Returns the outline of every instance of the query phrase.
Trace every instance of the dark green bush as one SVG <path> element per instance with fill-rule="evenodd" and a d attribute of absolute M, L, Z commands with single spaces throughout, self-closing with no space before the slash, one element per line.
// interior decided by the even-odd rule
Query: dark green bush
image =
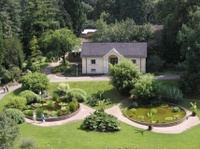
<path fill-rule="evenodd" d="M 39 73 L 35 72 L 36 73 L 29 73 L 22 77 L 21 81 L 22 85 L 22 86 L 24 89 L 34 91 L 32 92 L 39 93 L 37 92 L 45 90 L 47 89 L 49 85 L 49 81 L 48 77 L 44 74 Z"/>
<path fill-rule="evenodd" d="M 94 131 L 107 132 L 118 131 L 122 128 L 120 128 L 120 124 L 116 117 L 105 113 L 103 112 L 101 112 L 95 111 L 93 114 L 85 118 L 84 121 L 80 127 L 85 130 L 90 130 Z"/>
<path fill-rule="evenodd" d="M 160 57 L 156 55 L 154 55 L 150 56 L 147 60 L 147 71 L 150 72 L 159 72 L 162 68 L 164 64 L 164 63 L 163 59 L 162 61 Z"/>
<path fill-rule="evenodd" d="M 60 96 L 56 93 L 53 93 L 52 98 L 53 101 L 57 101 L 59 97 Z"/>
<path fill-rule="evenodd" d="M 20 124 L 24 122 L 25 120 L 25 116 L 19 109 L 15 109 L 9 108 L 7 109 L 6 109 L 3 111 L 6 116 L 11 118 L 12 119 L 18 124 Z"/>
<path fill-rule="evenodd" d="M 36 115 L 37 117 L 41 117 L 43 113 L 44 110 L 41 108 L 37 108 L 36 111 Z"/>
<path fill-rule="evenodd" d="M 27 104 L 29 104 L 33 103 L 38 102 L 40 98 L 39 95 L 29 90 L 25 90 L 21 92 L 20 95 L 21 96 L 26 98 L 27 102 Z"/>
<path fill-rule="evenodd" d="M 36 145 L 35 141 L 29 138 L 25 138 L 27 139 L 23 139 L 20 145 L 20 149 L 36 149 Z"/>
<path fill-rule="evenodd" d="M 57 116 L 61 116 L 63 114 L 62 110 L 57 110 Z"/>
<path fill-rule="evenodd" d="M 177 87 L 165 86 L 164 85 L 161 87 L 160 94 L 161 96 L 163 101 L 174 103 L 178 103 L 182 100 L 183 96 L 182 91 L 178 88 Z"/>
<path fill-rule="evenodd" d="M 12 98 L 6 106 L 8 108 L 14 108 L 15 110 L 15 108 L 20 110 L 24 110 L 23 109 L 26 105 L 26 98 L 22 97 L 15 97 L 13 98 Z"/>
<path fill-rule="evenodd" d="M 72 88 L 74 89 L 70 89 L 67 94 L 69 98 L 75 98 L 79 101 L 77 102 L 82 102 L 86 101 L 87 97 L 87 96 L 86 92 L 81 89 L 77 88 Z"/>

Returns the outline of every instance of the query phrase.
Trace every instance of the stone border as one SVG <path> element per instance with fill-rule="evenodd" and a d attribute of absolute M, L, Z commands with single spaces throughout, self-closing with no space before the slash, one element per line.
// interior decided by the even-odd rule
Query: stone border
<path fill-rule="evenodd" d="M 187 119 L 187 111 L 185 110 L 188 110 L 183 107 L 179 106 L 177 107 L 179 107 L 183 109 L 185 113 L 185 116 L 181 119 L 177 121 L 169 123 L 158 123 L 160 124 L 156 123 L 151 123 L 151 124 L 138 121 L 134 120 L 130 118 L 126 115 L 125 116 L 124 112 L 122 112 L 125 117 L 134 122 L 140 124 L 147 126 L 150 125 L 158 127 L 169 127 L 174 126 L 180 124 Z M 175 105 L 177 106 L 178 105 L 170 103 L 166 103 L 166 104 Z"/>
<path fill-rule="evenodd" d="M 57 117 L 51 117 L 47 118 L 46 116 L 45 120 L 47 122 L 58 121 L 67 119 L 72 117 L 76 115 L 80 110 L 80 103 L 78 107 L 78 108 L 75 112 L 65 115 Z M 24 116 L 27 118 L 33 120 L 33 117 L 31 116 Z M 42 119 L 40 118 L 35 119 L 38 121 L 42 121 Z"/>

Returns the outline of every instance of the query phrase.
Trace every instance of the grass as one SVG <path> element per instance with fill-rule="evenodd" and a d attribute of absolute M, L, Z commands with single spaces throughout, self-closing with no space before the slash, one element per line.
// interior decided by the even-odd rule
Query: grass
<path fill-rule="evenodd" d="M 200 133 L 200 126 L 194 127 L 180 134 L 161 134 L 139 129 L 121 122 L 121 126 L 122 130 L 118 132 L 112 133 L 105 133 L 91 132 L 80 130 L 79 127 L 82 122 L 81 121 L 73 123 L 60 126 L 46 127 L 40 127 L 25 123 L 19 125 L 21 134 L 19 139 L 16 143 L 14 149 L 18 149 L 19 145 L 24 138 L 31 138 L 36 141 L 38 149 L 119 149 L 119 148 L 123 149 L 127 148 L 128 149 L 184 149 L 198 149 L 200 145 L 199 139 Z M 88 94 L 92 94 L 99 90 L 105 90 L 106 96 L 113 99 L 115 103 L 119 102 L 121 100 L 125 97 L 120 96 L 112 86 L 106 81 L 94 81 L 92 82 L 68 82 L 71 88 L 76 87 L 81 88 L 87 92 Z M 19 93 L 21 89 L 17 89 L 16 91 L 12 92 L 5 96 L 0 102 L 0 110 L 2 110 L 4 106 L 9 100 L 11 98 Z M 50 94 L 58 85 L 58 83 L 52 83 L 48 91 Z M 190 104 L 189 105 L 190 100 L 188 99 L 183 101 L 180 105 L 189 108 Z M 163 82 L 168 83 L 175 84 L 175 80 Z M 127 105 L 131 102 L 128 100 L 124 102 L 123 106 Z M 200 115 L 200 111 L 198 111 L 198 115 Z M 198 101 L 199 108 L 200 106 Z"/>
<path fill-rule="evenodd" d="M 21 131 L 21 137 L 16 145 L 17 147 L 22 139 L 29 137 L 36 141 L 38 149 L 119 149 L 120 147 L 123 149 L 127 148 L 130 149 L 179 149 L 198 149 L 200 145 L 199 139 L 200 131 L 200 126 L 195 127 L 183 133 L 179 134 L 161 134 L 139 129 L 128 125 L 123 123 L 121 123 L 122 130 L 118 132 L 112 133 L 107 133 L 89 132 L 78 129 L 82 122 L 75 122 L 77 123 L 68 124 L 60 126 L 50 127 L 39 127 L 24 123 L 24 124 L 20 125 Z"/>

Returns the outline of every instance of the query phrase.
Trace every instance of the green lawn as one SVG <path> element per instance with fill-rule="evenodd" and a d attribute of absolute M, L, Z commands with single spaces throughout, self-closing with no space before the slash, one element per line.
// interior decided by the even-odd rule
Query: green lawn
<path fill-rule="evenodd" d="M 40 127 L 25 123 L 19 125 L 20 129 L 21 135 L 19 139 L 16 143 L 16 147 L 13 149 L 18 149 L 19 144 L 23 138 L 31 138 L 36 141 L 38 149 L 119 149 L 119 148 L 123 149 L 127 148 L 128 149 L 183 149 L 200 149 L 199 135 L 200 137 L 200 126 L 197 126 L 187 131 L 180 134 L 161 134 L 139 129 L 129 125 L 122 123 L 121 124 L 122 131 L 111 133 L 88 132 L 79 129 L 81 122 L 72 123 L 60 126 L 48 127 Z M 76 87 L 81 88 L 87 92 L 88 94 L 92 94 L 99 90 L 105 90 L 106 97 L 112 98 L 114 101 L 116 103 L 125 98 L 119 95 L 113 87 L 106 81 L 95 81 L 91 82 L 68 82 L 71 88 Z M 19 89 L 10 93 L 3 98 L 0 102 L 0 110 L 2 110 L 4 105 L 9 101 L 9 99 L 16 95 L 21 91 Z M 50 94 L 59 83 L 51 83 L 50 89 L 48 91 Z M 189 103 L 188 99 L 180 104 L 185 107 L 190 107 Z M 175 81 L 164 81 L 165 83 L 174 82 L 175 85 Z M 124 102 L 124 105 L 128 104 L 130 102 Z M 200 113 L 198 110 L 198 114 L 200 117 Z"/>

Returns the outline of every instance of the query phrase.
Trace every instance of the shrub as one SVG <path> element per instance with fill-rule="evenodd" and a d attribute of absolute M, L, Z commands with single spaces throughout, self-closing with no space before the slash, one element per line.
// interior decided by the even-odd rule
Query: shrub
<path fill-rule="evenodd" d="M 172 111 L 175 112 L 180 112 L 180 108 L 176 106 L 174 107 L 173 107 Z"/>
<path fill-rule="evenodd" d="M 25 138 L 27 139 L 23 139 L 20 145 L 20 149 L 36 149 L 36 145 L 35 141 L 29 138 Z"/>
<path fill-rule="evenodd" d="M 20 80 L 22 84 L 22 87 L 25 89 L 33 91 L 33 92 L 37 93 L 42 90 L 46 90 L 48 88 L 49 84 L 49 80 L 45 74 L 41 74 L 41 73 L 36 72 L 34 73 L 29 73 L 22 77 L 22 79 Z"/>
<path fill-rule="evenodd" d="M 24 110 L 23 113 L 28 116 L 33 116 L 33 110 Z"/>
<path fill-rule="evenodd" d="M 77 102 L 82 102 L 86 101 L 87 97 L 87 96 L 86 92 L 81 89 L 77 88 L 72 88 L 74 89 L 70 89 L 67 94 L 69 98 L 75 98 L 79 101 Z"/>
<path fill-rule="evenodd" d="M 21 110 L 23 110 L 23 109 L 26 105 L 26 98 L 22 97 L 15 97 L 13 98 L 12 98 L 6 106 L 8 108 L 13 108 Z"/>
<path fill-rule="evenodd" d="M 84 121 L 80 127 L 85 130 L 90 130 L 94 131 L 107 132 L 117 131 L 121 129 L 120 126 L 120 124 L 116 117 L 105 113 L 103 112 L 101 112 L 95 111 L 93 114 L 85 118 Z"/>
<path fill-rule="evenodd" d="M 43 113 L 43 109 L 41 108 L 37 108 L 36 111 L 36 115 L 37 117 L 41 117 Z"/>
<path fill-rule="evenodd" d="M 136 81 L 139 77 L 142 74 L 139 72 L 139 68 L 134 64 L 130 61 L 124 60 L 119 63 L 113 66 L 114 65 L 110 65 L 110 70 L 109 74 L 111 79 L 111 83 L 121 94 L 128 95 L 130 94 L 130 90 L 133 89 L 134 85 Z"/>
<path fill-rule="evenodd" d="M 57 110 L 57 116 L 61 116 L 63 114 L 62 110 Z"/>
<path fill-rule="evenodd" d="M 56 90 L 56 92 L 60 95 L 65 95 L 67 92 L 69 88 L 69 84 L 64 83 L 60 83 Z"/>
<path fill-rule="evenodd" d="M 164 85 L 162 86 L 161 87 L 160 93 L 162 97 L 163 102 L 164 101 L 174 103 L 178 103 L 182 100 L 183 96 L 182 91 L 178 88 L 177 87 L 165 86 Z"/>
<path fill-rule="evenodd" d="M 53 101 L 57 101 L 59 97 L 60 96 L 56 93 L 53 93 L 52 98 Z"/>
<path fill-rule="evenodd" d="M 161 70 L 164 64 L 164 63 L 163 59 L 162 61 L 160 57 L 156 55 L 154 55 L 150 56 L 147 60 L 147 71 L 150 72 L 157 72 Z"/>
<path fill-rule="evenodd" d="M 71 69 L 72 65 L 71 66 L 70 62 L 66 61 L 64 65 L 64 63 L 61 63 L 61 64 L 57 66 L 52 69 L 52 73 L 59 73 L 59 72 L 63 73 Z"/>
<path fill-rule="evenodd" d="M 25 90 L 21 92 L 20 95 L 21 96 L 26 98 L 27 104 L 29 104 L 34 103 L 39 101 L 40 97 L 35 93 L 29 90 Z"/>
<path fill-rule="evenodd" d="M 70 111 L 73 112 L 77 110 L 78 108 L 78 102 L 76 98 L 73 98 L 71 102 L 69 104 Z"/>
<path fill-rule="evenodd" d="M 11 118 L 12 119 L 18 124 L 20 124 L 24 122 L 25 120 L 25 116 L 19 109 L 15 109 L 9 108 L 10 109 L 6 109 L 3 111 L 6 116 Z"/>
<path fill-rule="evenodd" d="M 156 98 L 159 94 L 159 91 L 160 85 L 155 79 L 153 75 L 149 74 L 144 74 L 146 75 L 142 75 L 139 80 L 135 83 L 135 86 L 131 92 L 132 95 L 136 96 L 136 98 L 137 98 L 139 102 L 145 103 L 149 103 L 151 99 L 152 99 Z"/>

